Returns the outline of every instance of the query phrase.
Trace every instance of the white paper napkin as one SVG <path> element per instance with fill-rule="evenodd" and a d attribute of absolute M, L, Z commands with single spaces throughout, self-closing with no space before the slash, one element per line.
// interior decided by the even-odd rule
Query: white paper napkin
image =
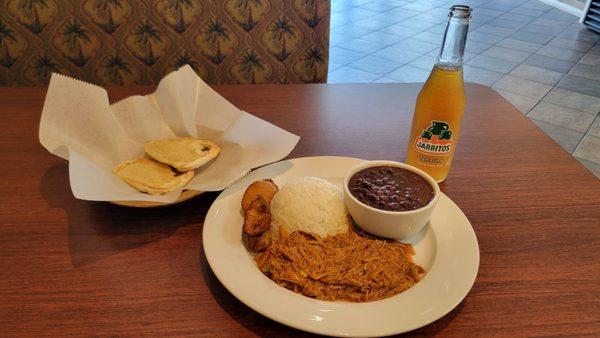
<path fill-rule="evenodd" d="M 191 136 L 214 141 L 221 147 L 221 152 L 215 160 L 196 172 L 195 176 L 183 189 L 203 191 L 217 191 L 226 188 L 254 168 L 279 160 L 287 156 L 299 141 L 299 137 L 237 108 L 213 90 L 188 65 L 163 77 L 154 93 L 144 96 L 132 96 L 109 106 L 107 93 L 103 88 L 58 74 L 52 75 L 42 114 L 39 131 L 40 142 L 48 151 L 69 161 L 69 173 L 71 188 L 77 199 L 100 201 L 145 201 L 172 202 L 177 199 L 182 189 L 176 190 L 161 196 L 155 196 L 142 193 L 126 184 L 112 173 L 115 166 L 127 160 L 144 156 L 144 146 L 147 141 L 178 136 Z"/>

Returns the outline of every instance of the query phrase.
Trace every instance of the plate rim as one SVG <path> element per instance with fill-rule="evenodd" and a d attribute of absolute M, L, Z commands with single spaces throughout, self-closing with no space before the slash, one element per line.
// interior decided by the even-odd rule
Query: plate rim
<path fill-rule="evenodd" d="M 254 311 L 270 319 L 290 327 L 307 332 L 342 337 L 365 336 L 365 333 L 339 332 L 333 332 L 326 330 L 319 326 L 306 326 L 291 319 L 280 316 L 274 315 L 253 302 L 243 295 L 239 294 L 237 289 L 230 286 L 214 268 L 215 263 L 207 249 L 211 247 L 210 242 L 207 246 L 207 238 L 206 234 L 207 224 L 215 212 L 217 202 L 227 197 L 227 191 L 242 183 L 251 174 L 249 174 L 220 193 L 209 209 L 206 215 L 203 227 L 202 239 L 203 251 L 211 269 L 221 284 L 236 298 Z M 386 336 L 408 332 L 428 325 L 440 319 L 445 316 L 454 309 L 467 297 L 475 282 L 478 274 L 480 262 L 480 255 L 479 244 L 473 227 L 464 213 L 449 197 L 440 191 L 442 199 L 458 211 L 457 215 L 463 217 L 468 227 L 466 229 L 472 236 L 473 241 L 472 246 L 474 263 L 472 276 L 465 278 L 464 291 L 453 303 L 444 310 L 442 314 L 423 322 L 411 326 L 407 326 L 401 329 L 380 329 L 379 331 L 367 334 L 370 336 Z M 367 161 L 359 158 L 338 156 L 310 156 L 288 159 L 275 162 L 257 169 L 259 170 L 285 162 L 289 162 L 294 163 L 300 161 L 337 160 Z M 379 302 L 384 300 L 362 303 L 350 303 L 358 307 Z M 324 302 L 323 301 L 307 298 L 308 301 L 313 301 Z M 325 302 L 330 304 L 341 304 L 334 302 Z M 439 245 L 437 238 L 435 246 Z M 286 291 L 293 292 L 286 289 L 282 289 Z M 436 264 L 433 262 L 432 267 Z M 435 257 L 437 261 L 437 253 Z"/>

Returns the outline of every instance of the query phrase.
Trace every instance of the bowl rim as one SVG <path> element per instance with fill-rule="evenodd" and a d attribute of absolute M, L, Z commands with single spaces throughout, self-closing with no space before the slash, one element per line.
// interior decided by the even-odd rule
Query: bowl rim
<path fill-rule="evenodd" d="M 352 167 L 346 175 L 344 179 L 344 185 L 343 190 L 346 195 L 360 206 L 368 210 L 378 212 L 387 215 L 407 215 L 421 212 L 425 209 L 432 208 L 436 203 L 439 197 L 441 191 L 437 182 L 428 174 L 424 171 L 416 167 L 402 162 L 387 160 L 367 160 Z M 414 172 L 426 180 L 432 187 L 434 191 L 434 195 L 429 203 L 417 209 L 402 211 L 392 211 L 375 208 L 364 203 L 354 196 L 350 191 L 348 185 L 350 178 L 359 171 L 370 167 L 381 166 L 386 166 L 384 165 L 399 167 Z"/>

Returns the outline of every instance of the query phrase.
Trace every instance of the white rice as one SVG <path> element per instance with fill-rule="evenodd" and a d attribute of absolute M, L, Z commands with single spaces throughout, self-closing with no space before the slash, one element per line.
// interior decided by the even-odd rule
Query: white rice
<path fill-rule="evenodd" d="M 282 228 L 286 234 L 299 230 L 316 234 L 322 238 L 340 233 L 348 232 L 350 225 L 349 218 L 339 189 L 328 181 L 317 177 L 302 177 L 290 181 L 282 187 L 272 200 L 270 209 L 272 218 L 273 238 L 277 239 Z"/>

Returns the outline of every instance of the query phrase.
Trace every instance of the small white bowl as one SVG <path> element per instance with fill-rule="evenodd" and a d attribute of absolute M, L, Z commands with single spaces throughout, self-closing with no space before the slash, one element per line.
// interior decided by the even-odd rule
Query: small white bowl
<path fill-rule="evenodd" d="M 436 181 L 429 175 L 425 172 L 415 167 L 403 163 L 392 161 L 383 161 L 368 161 L 359 164 L 351 168 L 344 180 L 344 198 L 345 204 L 355 223 L 364 230 L 374 235 L 386 238 L 401 239 L 407 238 L 417 233 L 428 223 L 439 198 L 440 190 Z M 425 206 L 418 209 L 406 211 L 388 211 L 375 208 L 368 205 L 360 201 L 349 192 L 348 184 L 352 176 L 359 171 L 367 168 L 376 166 L 388 166 L 399 167 L 413 172 L 424 178 L 434 189 L 434 195 L 430 203 Z"/>

